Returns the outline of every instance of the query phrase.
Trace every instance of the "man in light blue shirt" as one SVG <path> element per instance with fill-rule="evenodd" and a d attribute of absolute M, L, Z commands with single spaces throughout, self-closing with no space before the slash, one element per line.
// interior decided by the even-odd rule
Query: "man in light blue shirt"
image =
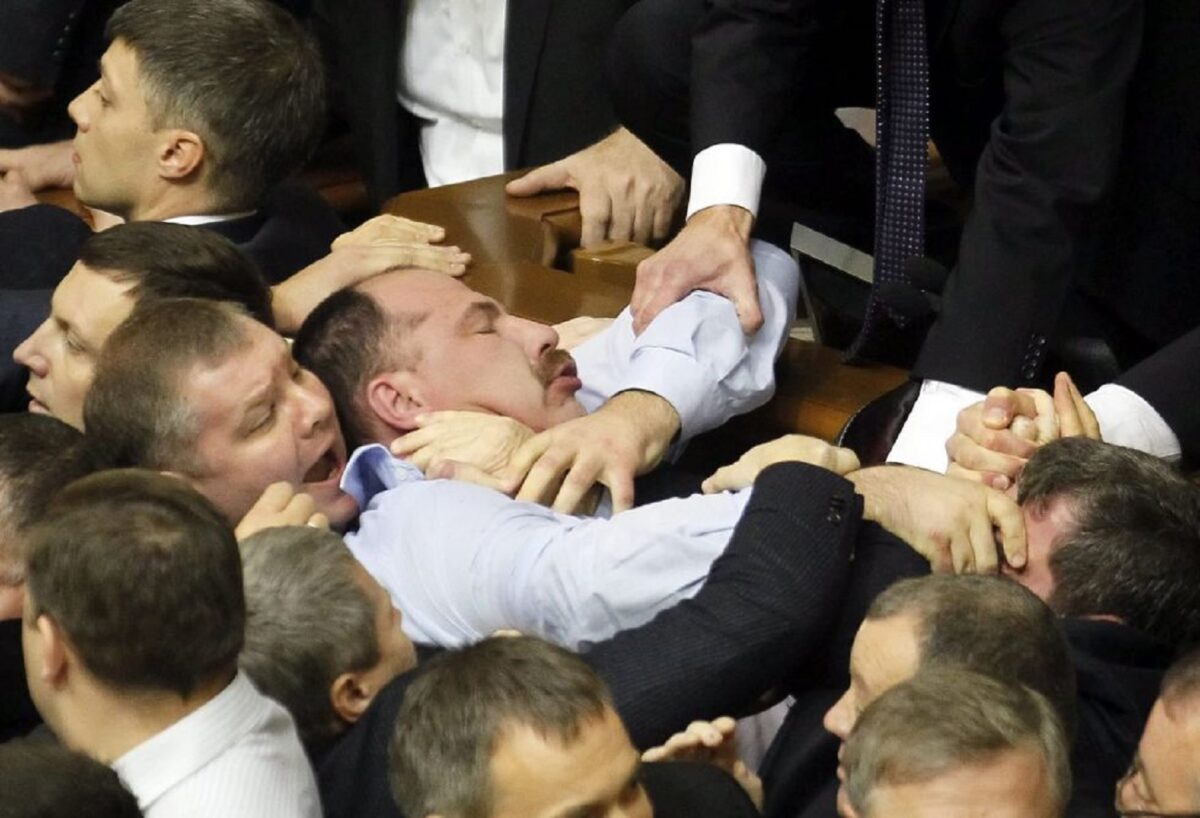
<path fill-rule="evenodd" d="M 747 494 L 700 495 L 657 503 L 604 518 L 570 516 L 466 482 L 426 479 L 417 466 L 391 456 L 380 444 L 417 427 L 416 418 L 433 410 L 473 409 L 513 418 L 535 431 L 550 429 L 567 439 L 583 440 L 612 413 L 626 417 L 600 436 L 618 441 L 623 431 L 653 453 L 651 468 L 676 438 L 676 445 L 768 400 L 774 387 L 773 366 L 792 319 L 797 283 L 795 263 L 775 247 L 759 243 L 760 286 L 767 322 L 757 334 L 747 338 L 728 299 L 699 291 L 665 311 L 644 333 L 635 336 L 628 308 L 610 326 L 566 355 L 551 328 L 506 314 L 492 301 L 448 277 L 416 272 L 386 274 L 338 295 L 316 311 L 297 337 L 295 354 L 329 386 L 350 440 L 375 444 L 356 450 L 340 483 L 363 510 L 357 529 L 346 536 L 350 548 L 405 612 L 405 630 L 419 643 L 465 645 L 505 626 L 576 647 L 641 623 L 698 590 L 740 516 Z"/>

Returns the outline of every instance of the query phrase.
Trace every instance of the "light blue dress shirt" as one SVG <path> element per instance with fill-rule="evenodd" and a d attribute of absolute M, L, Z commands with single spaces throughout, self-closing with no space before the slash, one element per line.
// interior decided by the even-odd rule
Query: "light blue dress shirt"
<path fill-rule="evenodd" d="M 569 516 L 472 484 L 448 480 L 426 480 L 420 470 L 375 444 L 357 449 L 344 472 L 342 486 L 363 508 L 357 528 L 344 538 L 359 561 L 386 588 L 403 615 L 403 628 L 414 641 L 445 646 L 466 645 L 502 628 L 513 628 L 575 649 L 641 623 L 699 590 L 714 559 L 722 553 L 749 497 L 748 491 L 673 499 L 636 508 L 610 518 Z M 686 439 L 766 402 L 774 390 L 773 363 L 787 336 L 797 297 L 798 275 L 794 261 L 775 247 L 755 241 L 753 249 L 765 326 L 752 338 L 744 336 L 731 301 L 699 291 L 663 311 L 641 335 L 634 337 L 629 310 L 624 310 L 609 329 L 574 350 L 583 387 L 577 397 L 590 412 L 614 394 L 629 389 L 649 390 L 669 400 L 681 416 L 681 439 Z"/>

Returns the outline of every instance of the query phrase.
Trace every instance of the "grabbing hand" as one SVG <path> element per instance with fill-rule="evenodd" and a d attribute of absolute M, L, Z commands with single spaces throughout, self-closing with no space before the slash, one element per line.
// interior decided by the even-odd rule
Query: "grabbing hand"
<path fill-rule="evenodd" d="M 683 180 L 675 171 L 627 129 L 620 128 L 608 137 L 563 159 L 538 168 L 508 183 L 505 190 L 511 196 L 524 197 L 552 190 L 571 188 L 579 191 L 579 204 L 582 221 L 582 247 L 592 247 L 607 239 L 645 244 L 651 239 L 665 239 L 683 197 Z"/>
<path fill-rule="evenodd" d="M 844 475 L 859 468 L 859 460 L 852 450 L 835 446 L 817 438 L 796 434 L 790 434 L 751 448 L 734 463 L 717 470 L 702 483 L 702 492 L 707 493 L 741 489 L 751 485 L 762 470 L 776 463 L 792 461 L 808 463 Z"/>
<path fill-rule="evenodd" d="M 1095 416 L 1068 375 L 1061 372 L 1055 377 L 1054 394 L 1030 389 L 1012 390 L 1002 387 L 993 388 L 984 401 L 973 405 L 959 413 L 955 432 L 945 444 L 950 463 L 946 473 L 951 476 L 981 482 L 999 490 L 1006 490 L 1014 484 L 1025 463 L 1038 447 L 1060 437 L 1084 436 L 1099 440 L 1099 426 Z"/>
<path fill-rule="evenodd" d="M 981 484 L 964 481 L 907 466 L 880 466 L 853 472 L 848 477 L 864 500 L 864 517 L 877 523 L 906 542 L 929 561 L 935 572 L 992 574 L 999 570 L 998 542 L 1005 561 L 1016 569 L 1026 563 L 1026 544 L 1023 515 L 1019 507 L 1002 493 Z"/>
<path fill-rule="evenodd" d="M 521 484 L 516 499 L 540 503 L 563 513 L 575 513 L 596 483 L 609 488 L 614 514 L 629 509 L 634 501 L 634 477 L 648 471 L 658 464 L 680 427 L 679 415 L 666 400 L 652 393 L 629 391 L 618 394 L 592 414 L 563 423 L 540 433 L 525 443 L 512 459 L 507 473 Z"/>
<path fill-rule="evenodd" d="M 457 248 L 405 242 L 380 242 L 343 244 L 273 288 L 272 304 L 279 331 L 285 334 L 293 334 L 317 305 L 332 293 L 389 270 L 410 267 L 419 267 L 458 276 L 463 273 L 471 257 Z"/>
<path fill-rule="evenodd" d="M 297 492 L 292 485 L 286 482 L 270 484 L 234 529 L 236 537 L 240 542 L 263 530 L 276 527 L 305 525 L 323 529 L 329 529 L 329 522 L 324 514 L 317 512 L 314 500 L 309 494 Z"/>
<path fill-rule="evenodd" d="M 393 455 L 405 458 L 430 476 L 451 476 L 469 480 L 479 472 L 493 480 L 472 480 L 510 493 L 516 488 L 515 481 L 503 482 L 511 459 L 521 446 L 533 436 L 532 430 L 515 420 L 504 416 L 468 411 L 438 411 L 418 416 L 415 420 L 418 428 L 396 439 L 389 447 Z M 443 467 L 444 462 L 450 464 L 449 475 Z"/>
<path fill-rule="evenodd" d="M 756 284 L 754 267 L 748 244 L 753 218 L 749 211 L 737 206 L 717 205 L 695 213 L 675 238 L 661 250 L 640 263 L 637 268 L 635 289 L 630 302 L 636 334 L 642 332 L 663 309 L 680 300 L 693 290 L 702 289 L 723 295 L 734 303 L 743 329 L 748 333 L 756 331 L 763 322 Z"/>
<path fill-rule="evenodd" d="M 71 187 L 74 181 L 75 172 L 72 157 L 73 148 L 70 140 L 60 142 L 29 146 L 21 148 L 0 150 L 0 172 L 6 179 L 19 182 L 33 192 L 46 189 Z"/>
<path fill-rule="evenodd" d="M 763 785 L 761 779 L 754 773 L 736 756 L 736 723 L 732 717 L 724 716 L 711 721 L 693 721 L 684 731 L 674 734 L 663 744 L 646 750 L 642 755 L 642 761 L 648 763 L 666 761 L 688 761 L 711 764 L 734 778 L 745 791 L 757 808 L 761 811 L 763 804 Z"/>

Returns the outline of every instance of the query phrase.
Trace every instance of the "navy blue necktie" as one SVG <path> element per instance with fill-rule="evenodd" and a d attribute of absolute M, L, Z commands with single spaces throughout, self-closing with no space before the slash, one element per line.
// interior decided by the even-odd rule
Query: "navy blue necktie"
<path fill-rule="evenodd" d="M 912 257 L 924 255 L 924 199 L 929 131 L 929 77 L 924 0 L 876 0 L 876 210 L 874 265 L 875 284 L 867 306 L 863 328 L 847 354 L 854 358 L 869 345 L 881 324 L 892 323 L 903 327 L 905 320 L 877 298 L 879 285 L 886 282 L 908 282 L 904 264 Z"/>

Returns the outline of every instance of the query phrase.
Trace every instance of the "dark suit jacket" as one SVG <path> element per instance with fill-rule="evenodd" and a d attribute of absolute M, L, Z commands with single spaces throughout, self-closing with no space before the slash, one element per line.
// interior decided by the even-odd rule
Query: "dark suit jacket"
<path fill-rule="evenodd" d="M 1200 12 L 1192 0 L 1065 0 L 925 0 L 930 51 L 932 136 L 955 179 L 973 191 L 973 202 L 940 314 L 916 363 L 915 374 L 984 389 L 999 383 L 1026 385 L 1041 379 L 1048 356 L 1059 336 L 1094 332 L 1117 346 L 1121 366 L 1188 329 L 1200 309 L 1197 251 L 1200 233 L 1200 163 L 1195 162 L 1200 67 L 1194 43 L 1200 36 Z M 747 145 L 768 158 L 768 187 L 773 167 L 787 164 L 777 142 L 793 121 L 851 102 L 852 86 L 870 85 L 874 36 L 871 0 L 709 0 L 692 40 L 690 131 L 693 152 L 724 141 Z M 1068 322 L 1073 297 L 1085 298 L 1098 312 L 1079 327 Z M 1119 323 L 1111 338 L 1098 330 Z M 679 4 L 693 0 L 643 0 Z"/>
<path fill-rule="evenodd" d="M 651 622 L 596 645 L 585 657 L 607 683 L 635 745 L 648 748 L 693 720 L 741 710 L 808 658 L 819 645 L 840 604 L 862 507 L 850 483 L 832 473 L 800 464 L 783 464 L 764 471 L 725 553 L 713 565 L 707 581 L 696 597 L 659 614 Z M 360 721 L 314 760 L 326 818 L 370 818 L 399 815 L 387 789 L 387 745 L 405 690 L 418 671 L 397 678 L 382 690 Z"/>
<path fill-rule="evenodd" d="M 634 0 L 510 0 L 507 19 L 504 89 L 505 169 L 513 169 L 555 161 L 601 138 L 615 127 L 615 118 L 599 70 L 609 32 L 620 15 Z M 404 3 L 397 0 L 316 0 L 313 5 L 314 16 L 339 94 L 335 106 L 349 124 L 374 207 L 396 193 L 426 186 L 417 148 L 419 122 L 398 105 L 396 84 Z"/>

